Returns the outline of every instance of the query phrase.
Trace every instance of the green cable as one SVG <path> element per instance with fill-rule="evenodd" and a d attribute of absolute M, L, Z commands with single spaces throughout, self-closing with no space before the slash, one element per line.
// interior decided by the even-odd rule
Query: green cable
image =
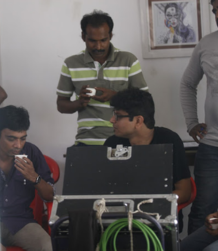
<path fill-rule="evenodd" d="M 147 231 L 148 233 L 149 231 L 150 236 L 153 241 L 153 245 L 156 246 L 157 246 L 157 243 L 160 242 L 158 238 L 152 229 L 146 225 L 140 222 L 136 221 L 137 224 L 142 224 L 141 226 L 143 226 L 143 229 Z M 157 250 L 158 250 L 158 246 L 157 248 L 154 249 Z M 138 227 L 140 230 L 140 226 Z"/>
<path fill-rule="evenodd" d="M 114 251 L 117 251 L 116 244 L 116 242 L 117 236 L 121 229 L 128 226 L 128 220 L 127 218 L 123 218 L 116 221 L 109 225 L 104 233 L 101 238 L 99 244 L 99 251 L 107 251 L 107 245 L 109 241 L 112 241 Z M 162 245 L 161 245 L 160 241 L 152 229 L 146 225 L 138 221 L 133 219 L 132 222 L 132 227 L 137 228 L 141 230 L 146 240 L 147 246 L 147 251 L 150 251 L 150 239 L 153 244 L 154 248 L 155 251 L 163 251 Z"/>

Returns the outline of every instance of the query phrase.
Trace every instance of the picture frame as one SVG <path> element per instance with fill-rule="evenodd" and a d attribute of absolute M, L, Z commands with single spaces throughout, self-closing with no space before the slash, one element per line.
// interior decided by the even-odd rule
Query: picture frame
<path fill-rule="evenodd" d="M 191 56 L 193 49 L 202 37 L 210 33 L 210 29 L 209 2 L 205 0 L 139 0 L 140 6 L 141 29 L 142 35 L 142 46 L 143 58 L 147 59 L 152 58 L 190 57 Z"/>

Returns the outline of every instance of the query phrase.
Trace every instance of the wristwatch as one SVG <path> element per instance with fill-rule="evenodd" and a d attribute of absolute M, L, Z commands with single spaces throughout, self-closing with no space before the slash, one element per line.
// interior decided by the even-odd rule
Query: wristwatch
<path fill-rule="evenodd" d="M 34 181 L 34 185 L 35 185 L 39 184 L 41 180 L 41 176 L 39 174 L 38 177 L 37 176 L 35 183 Z"/>

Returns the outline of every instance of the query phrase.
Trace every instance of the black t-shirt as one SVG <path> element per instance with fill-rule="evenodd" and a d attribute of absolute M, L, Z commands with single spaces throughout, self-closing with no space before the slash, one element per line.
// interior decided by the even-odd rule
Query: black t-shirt
<path fill-rule="evenodd" d="M 173 182 L 174 184 L 180 180 L 185 179 L 190 177 L 190 173 L 188 165 L 182 140 L 180 138 L 177 133 L 174 132 L 169 129 L 161 127 L 154 127 L 154 135 L 152 140 L 150 144 L 173 144 Z M 116 145 L 131 146 L 129 140 L 125 138 L 118 137 L 114 135 L 113 135 L 106 140 L 104 144 L 106 146 L 113 147 L 111 148 L 116 148 Z"/>
<path fill-rule="evenodd" d="M 169 129 L 162 127 L 154 127 L 154 135 L 152 140 L 150 144 L 173 144 L 173 182 L 174 184 L 182 179 L 185 179 L 190 177 L 190 173 L 186 158 L 184 146 L 182 141 L 178 135 L 178 134 L 174 132 Z M 119 137 L 118 137 L 114 135 L 110 137 L 105 141 L 104 145 L 109 147 L 116 148 L 117 145 L 130 146 L 132 146 L 131 145 L 128 139 Z M 183 218 L 182 211 L 180 211 L 179 214 L 179 233 L 181 233 L 183 228 Z"/>

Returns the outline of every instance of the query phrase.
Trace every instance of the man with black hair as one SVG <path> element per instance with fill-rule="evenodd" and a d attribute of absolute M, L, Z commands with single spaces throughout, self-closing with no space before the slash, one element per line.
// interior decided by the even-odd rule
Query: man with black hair
<path fill-rule="evenodd" d="M 174 188 L 173 193 L 178 194 L 178 204 L 183 203 L 189 200 L 191 195 L 191 189 L 190 174 L 186 159 L 183 143 L 180 138 L 175 132 L 163 127 L 155 127 L 154 113 L 155 111 L 152 95 L 147 92 L 145 92 L 136 88 L 131 88 L 117 93 L 116 95 L 112 97 L 110 104 L 114 107 L 114 113 L 110 121 L 113 125 L 114 131 L 114 135 L 110 137 L 105 141 L 104 145 L 109 147 L 116 148 L 116 145 L 130 146 L 139 145 L 164 144 L 173 144 L 173 176 Z"/>
<path fill-rule="evenodd" d="M 72 56 L 66 59 L 62 68 L 62 72 L 60 78 L 57 91 L 57 108 L 60 113 L 73 113 L 78 111 L 78 129 L 75 145 L 103 145 L 104 141 L 113 134 L 112 126 L 109 120 L 112 114 L 112 109 L 109 103 L 112 96 L 117 92 L 125 89 L 129 87 L 136 87 L 145 90 L 149 89 L 143 77 L 141 68 L 138 60 L 133 54 L 116 49 L 111 42 L 113 34 L 113 20 L 108 14 L 101 11 L 94 11 L 94 12 L 83 16 L 81 22 L 82 38 L 86 45 L 86 50 L 77 55 Z M 95 88 L 97 94 L 90 97 L 90 91 L 86 89 L 88 87 Z M 75 91 L 76 97 L 76 101 L 71 101 L 70 99 Z"/>
<path fill-rule="evenodd" d="M 216 211 L 218 207 L 218 124 L 218 51 L 217 47 L 218 35 L 218 30 L 202 38 L 194 50 L 188 66 L 185 71 L 181 83 L 181 91 L 180 89 L 181 102 L 189 134 L 199 145 L 195 160 L 194 174 L 197 191 L 197 195 L 192 205 L 189 217 L 188 232 L 190 234 L 203 225 L 206 216 Z M 197 111 L 197 87 L 204 75 L 204 73 L 207 79 L 207 90 L 205 104 L 205 123 L 199 123 Z M 215 20 L 218 26 L 218 0 L 212 0 L 211 4 L 213 8 L 212 11 L 215 15 Z"/>
<path fill-rule="evenodd" d="M 16 107 L 11 105 L 0 109 L 0 214 L 1 234 L 0 243 L 4 246 L 18 246 L 29 251 L 52 251 L 52 247 L 50 237 L 34 219 L 32 210 L 30 205 L 35 196 L 35 190 L 37 190 L 41 198 L 46 201 L 52 201 L 54 193 L 53 188 L 54 181 L 51 177 L 51 173 L 41 152 L 36 146 L 30 143 L 26 142 L 27 134 L 30 124 L 28 111 L 21 107 Z"/>

